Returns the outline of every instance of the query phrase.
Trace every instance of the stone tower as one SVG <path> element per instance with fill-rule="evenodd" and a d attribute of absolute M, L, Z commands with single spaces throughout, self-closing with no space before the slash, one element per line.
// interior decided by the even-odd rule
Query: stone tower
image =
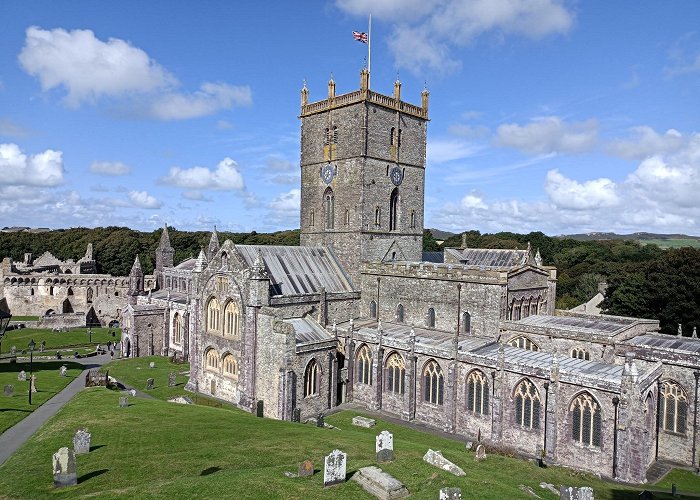
<path fill-rule="evenodd" d="M 301 245 L 331 247 L 357 287 L 362 262 L 386 260 L 421 260 L 423 223 L 426 138 L 428 115 L 428 91 L 423 90 L 421 107 L 401 101 L 401 83 L 396 80 L 392 98 L 369 90 L 369 72 L 363 68 L 360 77 L 360 90 L 336 96 L 333 78 L 328 82 L 328 98 L 309 104 L 306 84 L 301 92 Z"/>
<path fill-rule="evenodd" d="M 141 267 L 139 258 L 137 255 L 129 275 L 128 302 L 132 305 L 136 305 L 137 297 L 144 294 L 144 274 Z"/>
<path fill-rule="evenodd" d="M 157 289 L 163 289 L 163 283 L 162 272 L 164 268 L 173 266 L 174 250 L 170 243 L 169 235 L 167 225 L 165 225 L 160 240 L 159 245 L 156 250 L 156 264 L 154 272 L 157 284 Z"/>

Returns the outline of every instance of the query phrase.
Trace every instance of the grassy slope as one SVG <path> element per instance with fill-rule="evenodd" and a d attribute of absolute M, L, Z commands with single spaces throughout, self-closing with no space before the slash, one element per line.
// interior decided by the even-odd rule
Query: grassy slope
<path fill-rule="evenodd" d="M 97 344 L 106 345 L 108 341 L 119 341 L 121 334 L 119 329 L 93 328 L 92 342 L 85 328 L 72 329 L 66 332 L 54 332 L 50 329 L 38 328 L 27 328 L 8 331 L 2 341 L 2 356 L 8 356 L 12 345 L 16 346 L 18 354 L 27 349 L 28 344 L 32 339 L 36 342 L 35 355 L 42 355 L 51 356 L 55 355 L 55 350 L 59 349 L 71 352 L 77 350 L 82 354 L 88 351 L 92 352 Z M 37 352 L 42 341 L 46 341 L 46 351 L 42 353 Z M 110 336 L 110 331 L 117 332 L 114 337 Z"/>

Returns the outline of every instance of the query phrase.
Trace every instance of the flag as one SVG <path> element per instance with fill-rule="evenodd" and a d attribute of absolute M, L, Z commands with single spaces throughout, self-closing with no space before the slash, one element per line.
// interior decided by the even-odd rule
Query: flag
<path fill-rule="evenodd" d="M 353 31 L 353 38 L 357 41 L 367 44 L 368 42 L 368 37 L 367 33 L 363 32 Z"/>

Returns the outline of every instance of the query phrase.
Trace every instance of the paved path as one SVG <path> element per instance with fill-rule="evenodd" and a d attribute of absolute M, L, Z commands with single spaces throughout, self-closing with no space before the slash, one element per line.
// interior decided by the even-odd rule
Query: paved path
<path fill-rule="evenodd" d="M 85 375 L 88 370 L 97 368 L 110 361 L 110 356 L 106 354 L 87 358 L 71 359 L 65 359 L 65 361 L 77 362 L 85 365 L 86 369 L 72 381 L 61 391 L 32 412 L 32 413 L 12 427 L 6 430 L 0 437 L 0 466 L 4 463 L 8 458 L 52 416 L 67 402 L 75 396 L 85 385 Z M 56 361 L 54 358 L 46 361 Z M 35 363 L 42 362 L 35 359 Z"/>

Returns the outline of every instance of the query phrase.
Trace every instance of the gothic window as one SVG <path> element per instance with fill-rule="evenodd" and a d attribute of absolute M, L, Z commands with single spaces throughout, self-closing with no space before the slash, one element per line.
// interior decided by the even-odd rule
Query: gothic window
<path fill-rule="evenodd" d="M 32 297 L 35 293 L 34 288 L 30 288 L 30 295 L 32 295 Z"/>
<path fill-rule="evenodd" d="M 398 394 L 404 394 L 405 363 L 403 358 L 397 353 L 393 353 L 387 358 L 386 367 L 386 391 Z"/>
<path fill-rule="evenodd" d="M 213 296 L 208 303 L 206 310 L 207 312 L 206 316 L 207 320 L 207 332 L 212 333 L 221 333 L 220 320 L 220 313 L 221 315 L 220 305 L 219 301 Z"/>
<path fill-rule="evenodd" d="M 402 323 L 404 322 L 404 306 L 400 303 L 397 307 L 396 314 L 396 318 L 397 322 Z"/>
<path fill-rule="evenodd" d="M 379 227 L 381 223 L 381 211 L 380 207 L 376 207 L 375 210 L 375 221 L 374 223 L 376 227 Z"/>
<path fill-rule="evenodd" d="M 395 145 L 395 127 L 391 127 L 390 132 L 390 145 Z"/>
<path fill-rule="evenodd" d="M 402 133 L 402 129 L 399 129 L 398 131 L 398 135 L 397 146 L 399 146 L 401 145 Z"/>
<path fill-rule="evenodd" d="M 170 277 L 166 277 L 166 283 L 165 287 L 166 289 L 170 289 L 171 287 L 171 281 Z"/>
<path fill-rule="evenodd" d="M 377 316 L 377 305 L 375 301 L 371 300 L 369 304 L 369 314 L 371 318 L 376 318 Z"/>
<path fill-rule="evenodd" d="M 331 140 L 333 144 L 337 144 L 338 142 L 338 136 L 339 136 L 338 132 L 338 128 L 337 126 L 333 126 L 332 129 L 332 135 Z"/>
<path fill-rule="evenodd" d="M 664 431 L 685 434 L 686 432 L 688 403 L 688 399 L 686 393 L 680 385 L 671 381 L 662 382 L 661 389 L 661 414 L 663 418 L 662 427 Z"/>
<path fill-rule="evenodd" d="M 390 196 L 389 230 L 398 230 L 398 221 L 399 199 L 399 192 L 398 188 L 394 188 Z"/>
<path fill-rule="evenodd" d="M 326 229 L 334 229 L 334 194 L 331 188 L 329 186 L 324 193 L 324 204 L 325 226 Z"/>
<path fill-rule="evenodd" d="M 319 382 L 319 372 L 318 365 L 313 358 L 308 364 L 305 371 L 304 380 L 304 397 L 314 396 L 318 394 Z"/>
<path fill-rule="evenodd" d="M 423 392 L 425 401 L 434 404 L 443 405 L 444 381 L 444 377 L 442 369 L 435 360 L 429 360 L 426 364 L 423 370 Z"/>
<path fill-rule="evenodd" d="M 471 316 L 469 312 L 465 311 L 462 315 L 462 331 L 465 333 L 471 333 Z"/>
<path fill-rule="evenodd" d="M 350 223 L 350 213 L 349 209 L 346 209 L 345 212 L 345 224 L 347 227 Z"/>
<path fill-rule="evenodd" d="M 315 224 L 315 214 L 313 209 L 311 209 L 310 214 L 310 225 L 312 228 Z"/>
<path fill-rule="evenodd" d="M 93 292 L 92 288 L 88 288 L 86 294 L 86 299 L 87 303 L 92 303 L 93 299 Z"/>
<path fill-rule="evenodd" d="M 428 309 L 426 317 L 426 326 L 433 328 L 435 327 L 436 323 L 435 311 L 432 307 Z"/>
<path fill-rule="evenodd" d="M 571 357 L 577 359 L 590 360 L 590 353 L 586 350 L 582 348 L 574 348 L 571 352 Z"/>
<path fill-rule="evenodd" d="M 572 424 L 572 440 L 588 446 L 601 446 L 601 410 L 600 406 L 589 393 L 582 393 L 572 401 L 569 411 L 571 412 Z"/>
<path fill-rule="evenodd" d="M 235 359 L 233 355 L 229 353 L 225 355 L 222 361 L 223 369 L 223 374 L 228 377 L 233 378 L 238 378 L 238 366 Z"/>
<path fill-rule="evenodd" d="M 323 144 L 325 145 L 329 145 L 330 141 L 330 132 L 329 128 L 325 128 L 324 135 L 324 140 Z"/>
<path fill-rule="evenodd" d="M 74 295 L 72 288 L 73 287 L 68 287 L 67 291 L 67 295 L 70 296 Z"/>
<path fill-rule="evenodd" d="M 523 300 L 521 308 L 521 318 L 525 318 L 529 316 L 530 306 L 531 300 L 532 302 L 532 297 L 529 297 L 531 298 L 527 300 Z"/>
<path fill-rule="evenodd" d="M 416 225 L 416 215 L 415 210 L 413 210 L 411 211 L 410 220 L 410 227 L 411 229 L 415 229 Z"/>
<path fill-rule="evenodd" d="M 540 397 L 538 392 L 533 383 L 525 378 L 516 388 L 514 398 L 516 422 L 520 426 L 531 429 L 539 429 L 540 419 Z"/>
<path fill-rule="evenodd" d="M 509 346 L 515 347 L 532 351 L 539 351 L 539 346 L 532 341 L 526 337 L 521 336 L 511 339 L 508 343 Z"/>
<path fill-rule="evenodd" d="M 205 353 L 205 369 L 212 371 L 217 371 L 218 373 L 219 367 L 219 356 L 217 352 L 214 348 L 209 348 Z"/>
<path fill-rule="evenodd" d="M 484 415 L 488 415 L 489 393 L 488 379 L 485 374 L 478 370 L 473 370 L 467 377 L 467 410 Z"/>
<path fill-rule="evenodd" d="M 179 344 L 182 342 L 182 318 L 179 313 L 176 313 L 173 318 L 173 339 L 174 343 Z"/>
<path fill-rule="evenodd" d="M 537 315 L 539 311 L 539 303 L 541 299 L 540 295 L 537 298 L 533 299 L 531 297 L 530 311 L 530 315 Z"/>
<path fill-rule="evenodd" d="M 372 357 L 370 349 L 367 345 L 363 345 L 359 350 L 356 358 L 357 374 L 357 382 L 360 383 L 370 385 L 372 384 Z"/>
<path fill-rule="evenodd" d="M 228 335 L 236 338 L 240 336 L 240 312 L 238 304 L 235 301 L 231 300 L 226 305 L 224 313 L 224 335 Z"/>

